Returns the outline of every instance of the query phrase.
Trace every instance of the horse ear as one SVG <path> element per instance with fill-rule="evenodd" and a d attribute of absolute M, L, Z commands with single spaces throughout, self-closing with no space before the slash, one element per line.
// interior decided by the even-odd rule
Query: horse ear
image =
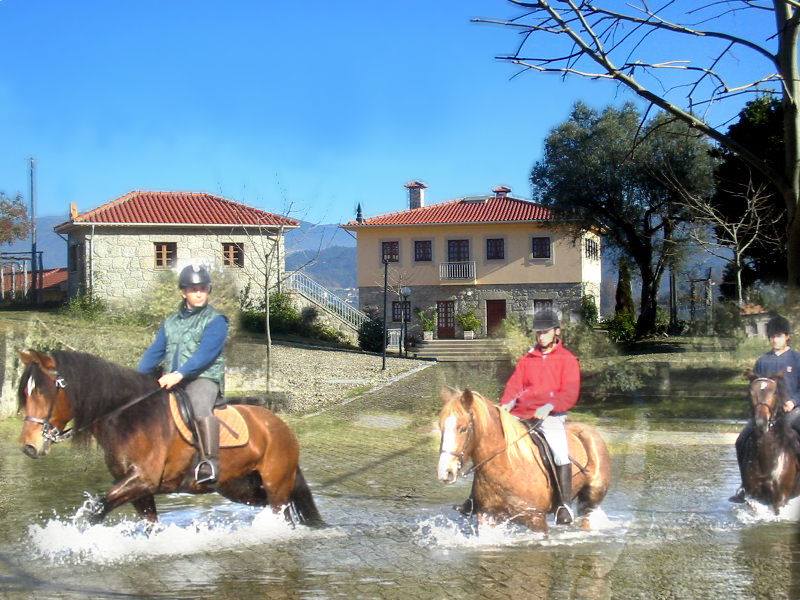
<path fill-rule="evenodd" d="M 461 396 L 461 402 L 465 408 L 470 409 L 473 403 L 474 399 L 473 394 L 471 390 L 467 388 L 463 392 Z"/>
<path fill-rule="evenodd" d="M 34 362 L 37 362 L 36 357 L 37 353 L 32 350 L 19 350 L 18 353 L 23 364 L 27 366 Z"/>

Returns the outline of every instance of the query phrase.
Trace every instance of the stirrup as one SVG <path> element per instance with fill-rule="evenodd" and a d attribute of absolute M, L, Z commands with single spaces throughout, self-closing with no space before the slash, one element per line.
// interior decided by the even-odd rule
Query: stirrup
<path fill-rule="evenodd" d="M 735 494 L 728 499 L 731 503 L 741 504 L 745 502 L 745 497 L 746 493 L 744 487 L 739 487 Z"/>
<path fill-rule="evenodd" d="M 194 472 L 196 483 L 200 484 L 209 483 L 214 483 L 218 480 L 217 471 L 212 461 L 208 459 L 202 459 L 196 466 Z M 201 476 L 200 469 L 206 465 L 210 471 L 210 474 L 205 476 Z"/>
<path fill-rule="evenodd" d="M 556 524 L 560 525 L 564 525 L 571 524 L 574 520 L 574 516 L 570 507 L 566 504 L 561 504 L 556 510 Z M 564 510 L 567 513 L 564 516 Z"/>

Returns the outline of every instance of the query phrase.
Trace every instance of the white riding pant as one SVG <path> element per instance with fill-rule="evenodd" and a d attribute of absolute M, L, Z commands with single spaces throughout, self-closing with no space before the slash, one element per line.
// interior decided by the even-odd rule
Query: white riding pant
<path fill-rule="evenodd" d="M 566 415 L 551 416 L 544 417 L 541 426 L 541 430 L 547 442 L 551 449 L 554 461 L 556 465 L 561 466 L 570 464 L 569 453 L 565 425 Z"/>

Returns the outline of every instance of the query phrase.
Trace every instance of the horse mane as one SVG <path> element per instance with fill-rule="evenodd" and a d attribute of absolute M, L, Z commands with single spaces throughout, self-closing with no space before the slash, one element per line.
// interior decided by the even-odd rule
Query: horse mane
<path fill-rule="evenodd" d="M 157 389 L 158 385 L 153 377 L 113 363 L 91 354 L 71 351 L 55 351 L 51 353 L 56 365 L 56 369 L 65 382 L 65 390 L 72 408 L 76 442 L 86 442 L 91 436 L 90 425 L 135 398 Z M 156 394 L 137 403 L 104 421 L 106 431 L 123 440 L 136 431 L 153 430 L 160 427 L 165 434 L 168 430 L 169 417 L 166 393 Z"/>

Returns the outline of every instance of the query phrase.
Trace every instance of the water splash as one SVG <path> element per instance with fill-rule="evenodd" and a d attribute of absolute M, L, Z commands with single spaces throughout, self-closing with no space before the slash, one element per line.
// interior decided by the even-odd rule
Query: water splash
<path fill-rule="evenodd" d="M 547 535 L 535 532 L 509 522 L 481 525 L 478 531 L 475 520 L 460 518 L 453 520 L 441 515 L 426 519 L 418 523 L 414 534 L 417 544 L 425 547 L 452 548 L 467 548 L 498 547 L 528 545 L 572 545 L 606 538 L 615 540 L 625 536 L 630 523 L 616 518 L 612 519 L 601 509 L 596 509 L 589 517 L 590 530 L 584 530 L 574 526 L 566 527 L 551 527 Z"/>
<path fill-rule="evenodd" d="M 333 529 L 315 530 L 300 526 L 295 528 L 280 515 L 268 508 L 262 509 L 240 507 L 236 510 L 178 511 L 170 514 L 158 524 L 150 525 L 140 520 L 122 520 L 116 523 L 88 525 L 78 512 L 73 518 L 52 518 L 41 524 L 29 524 L 25 542 L 36 556 L 57 564 L 91 563 L 104 564 L 122 563 L 160 556 L 184 556 L 216 550 L 279 542 L 305 537 L 338 535 Z"/>
<path fill-rule="evenodd" d="M 736 519 L 741 523 L 747 525 L 768 522 L 773 522 L 800 521 L 800 497 L 793 498 L 783 507 L 779 511 L 776 516 L 771 507 L 748 497 L 745 503 L 733 506 L 733 512 Z"/>

